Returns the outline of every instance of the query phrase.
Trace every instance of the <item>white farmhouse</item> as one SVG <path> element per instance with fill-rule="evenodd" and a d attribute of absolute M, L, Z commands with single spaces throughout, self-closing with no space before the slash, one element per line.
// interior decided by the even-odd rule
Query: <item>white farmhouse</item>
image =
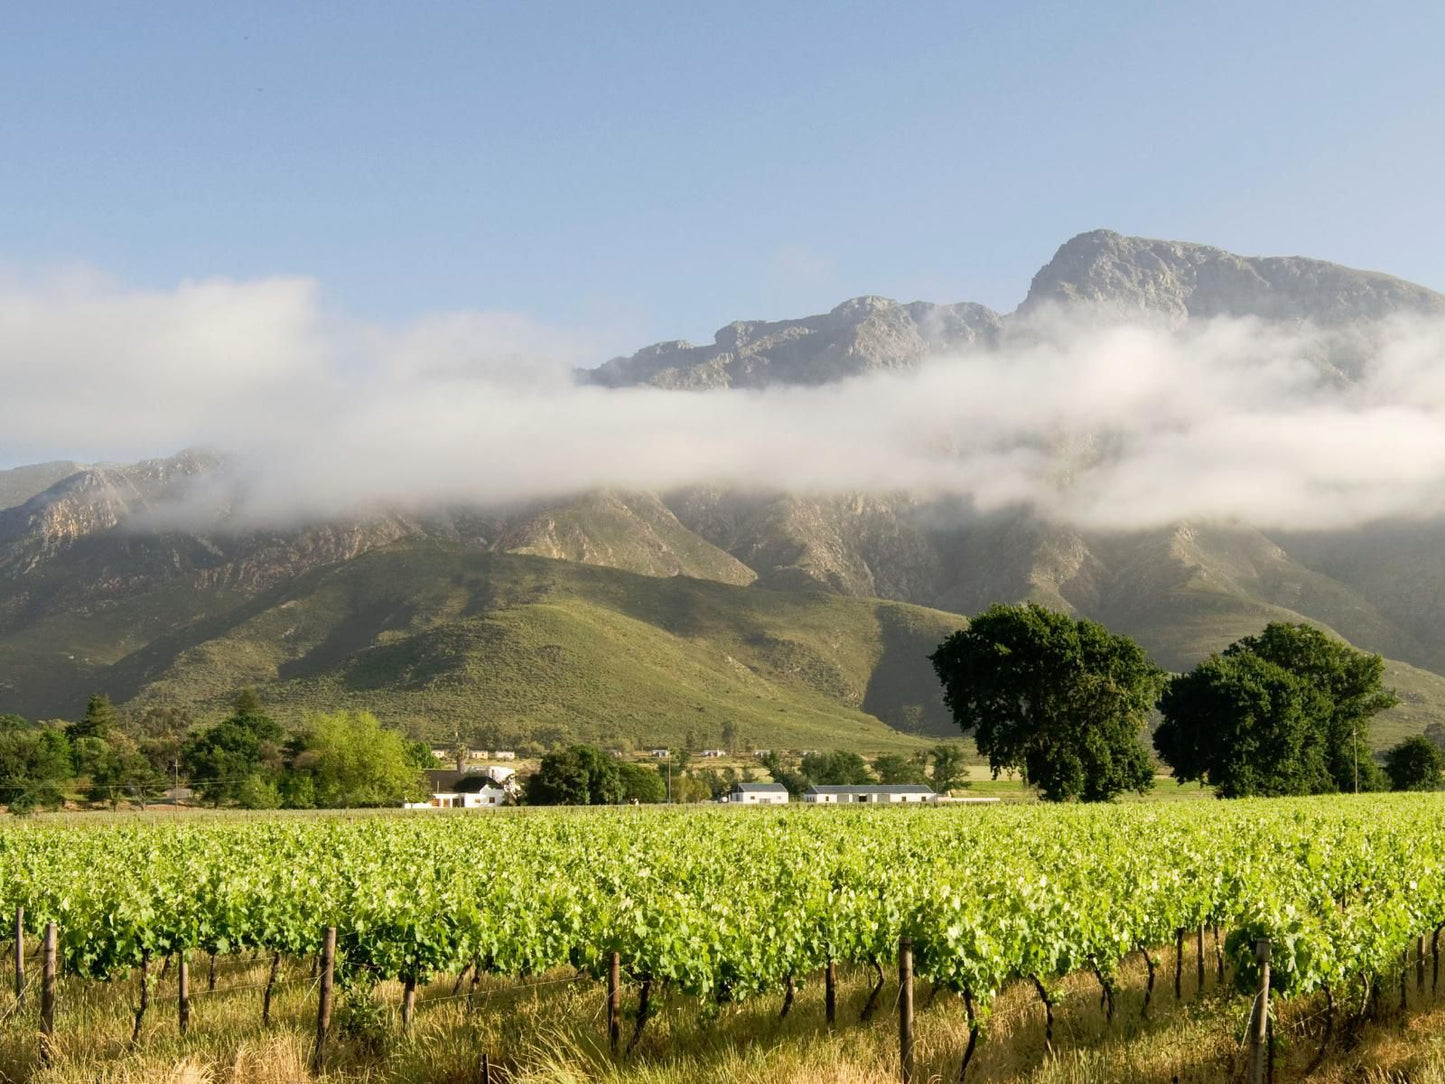
<path fill-rule="evenodd" d="M 732 804 L 772 805 L 781 804 L 788 804 L 789 794 L 785 787 L 777 783 L 736 783 L 727 796 L 727 803 Z"/>
<path fill-rule="evenodd" d="M 426 771 L 430 798 L 424 802 L 404 803 L 404 809 L 493 809 L 509 804 L 511 795 L 501 782 L 487 776 L 440 770 Z"/>
<path fill-rule="evenodd" d="M 860 803 L 887 804 L 937 802 L 937 795 L 926 785 L 875 784 L 859 785 L 811 785 L 804 795 L 804 802 L 823 804 L 856 804 Z"/>

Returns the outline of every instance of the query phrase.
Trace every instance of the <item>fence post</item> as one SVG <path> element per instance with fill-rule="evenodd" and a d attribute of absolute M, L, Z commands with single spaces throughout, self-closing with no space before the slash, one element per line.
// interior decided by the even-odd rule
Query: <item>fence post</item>
<path fill-rule="evenodd" d="M 899 1023 L 901 1071 L 901 1084 L 911 1084 L 914 1073 L 914 1041 L 913 1030 L 914 1016 L 913 993 L 913 963 L 911 938 L 901 936 L 898 949 L 899 993 Z"/>
<path fill-rule="evenodd" d="M 1270 942 L 1264 939 L 1256 941 L 1255 950 L 1260 969 L 1259 991 L 1256 1001 L 1254 1018 L 1251 1023 L 1251 1084 L 1263 1084 L 1265 1072 L 1266 1054 L 1266 1035 L 1268 1024 L 1271 948 Z"/>
<path fill-rule="evenodd" d="M 607 1026 L 610 1049 L 614 1055 L 617 1053 L 620 1040 L 620 956 L 616 951 L 610 954 L 607 993 Z"/>
<path fill-rule="evenodd" d="M 15 911 L 14 930 L 15 944 L 14 948 L 15 988 L 15 995 L 17 1002 L 23 998 L 25 983 L 24 913 L 24 906 L 17 906 Z"/>
<path fill-rule="evenodd" d="M 320 980 L 316 1039 L 312 1057 L 312 1073 L 320 1073 L 324 1063 L 324 1049 L 330 1024 L 332 1007 L 332 993 L 336 939 L 336 927 L 326 927 L 320 964 Z"/>
<path fill-rule="evenodd" d="M 825 973 L 825 1005 L 826 1023 L 829 1028 L 834 1027 L 836 1016 L 836 965 L 834 960 L 830 958 L 827 963 Z"/>
<path fill-rule="evenodd" d="M 42 1064 L 49 1064 L 53 1049 L 54 1019 L 57 983 L 57 928 L 55 922 L 48 922 L 45 928 L 42 946 L 42 982 L 40 1020 L 41 1039 L 40 1052 Z"/>

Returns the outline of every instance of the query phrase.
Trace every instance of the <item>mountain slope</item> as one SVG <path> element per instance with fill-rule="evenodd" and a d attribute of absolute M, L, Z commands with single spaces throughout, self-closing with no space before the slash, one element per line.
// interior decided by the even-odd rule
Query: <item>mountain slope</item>
<path fill-rule="evenodd" d="M 925 656 L 960 620 L 950 615 L 874 600 L 767 591 L 677 577 L 664 579 L 526 556 L 486 553 L 460 543 L 403 542 L 306 575 L 249 601 L 197 586 L 189 593 L 193 619 L 129 653 L 92 654 L 84 667 L 69 639 L 78 629 L 60 618 L 31 627 L 24 636 L 0 638 L 0 670 L 10 672 L 27 651 L 35 669 L 48 657 L 74 681 L 69 713 L 82 708 L 86 690 L 104 689 L 123 701 L 139 696 L 220 711 L 236 688 L 255 684 L 283 717 L 311 708 L 362 706 L 429 736 L 442 737 L 454 726 L 494 725 L 517 740 L 546 731 L 598 741 L 677 742 L 688 730 L 713 741 L 726 718 L 759 744 L 888 748 L 908 744 L 889 724 L 915 731 L 948 734 L 948 723 Z M 177 600 L 173 589 L 162 599 L 142 595 L 127 604 L 134 615 Z M 23 709 L 30 704 L 23 688 L 15 697 Z"/>
<path fill-rule="evenodd" d="M 56 461 L 44 463 L 27 465 L 0 471 L 0 511 L 21 504 L 65 478 L 85 469 L 85 465 L 69 461 Z"/>

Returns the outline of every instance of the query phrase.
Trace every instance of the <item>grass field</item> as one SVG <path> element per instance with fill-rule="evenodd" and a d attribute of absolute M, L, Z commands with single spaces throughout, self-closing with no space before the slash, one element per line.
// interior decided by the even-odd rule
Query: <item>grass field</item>
<path fill-rule="evenodd" d="M 857 1020 L 872 980 L 862 969 L 842 969 L 837 1028 L 828 1031 L 818 984 L 804 985 L 786 1020 L 772 998 L 706 1011 L 690 999 L 665 999 L 630 1057 L 610 1054 L 601 1020 L 604 988 L 562 973 L 525 983 L 482 982 L 469 1009 L 465 983 L 457 996 L 447 975 L 422 990 L 411 1035 L 400 1033 L 398 984 L 381 984 L 365 1002 L 340 998 L 325 1072 L 315 1077 L 308 1071 L 315 1009 L 314 986 L 304 963 L 284 970 L 270 1028 L 261 1026 L 259 988 L 267 973 L 264 961 L 228 961 L 219 965 L 215 991 L 208 991 L 204 961 L 193 966 L 191 1024 L 184 1039 L 176 1030 L 174 973 L 156 984 L 137 1045 L 131 1045 L 136 985 L 114 987 L 64 980 L 60 983 L 56 1055 L 48 1068 L 38 1064 L 34 994 L 0 1021 L 0 1075 L 37 1084 L 285 1084 L 316 1079 L 342 1084 L 473 1084 L 480 1079 L 481 1054 L 488 1053 L 495 1081 L 516 1084 L 580 1084 L 585 1081 L 685 1084 L 729 1080 L 776 1084 L 886 1084 L 897 1079 L 897 984 L 890 980 L 873 1021 Z M 1211 968 L 1201 993 L 1194 982 L 1192 948 L 1187 945 L 1181 1001 L 1174 1000 L 1172 949 L 1158 949 L 1160 973 L 1148 1019 L 1141 1018 L 1146 971 L 1137 957 L 1126 967 L 1113 1021 L 1105 1020 L 1094 979 L 1080 975 L 1065 980 L 1056 1007 L 1053 1049 L 1045 1048 L 1043 1009 L 1031 987 L 1017 982 L 1004 992 L 969 1068 L 968 1081 L 1073 1084 L 1126 1081 L 1136 1084 L 1226 1084 L 1238 1079 L 1245 1063 L 1241 1040 L 1247 1001 L 1222 995 Z M 1409 989 L 1409 1012 L 1386 1011 L 1354 1032 L 1337 1034 L 1312 1082 L 1445 1083 L 1445 997 L 1426 990 Z M 954 1082 L 967 1040 L 967 1018 L 957 996 L 930 998 L 926 982 L 915 990 L 918 1082 Z M 1276 1026 L 1276 1081 L 1300 1080 L 1322 1037 L 1319 1003 L 1285 1003 Z"/>

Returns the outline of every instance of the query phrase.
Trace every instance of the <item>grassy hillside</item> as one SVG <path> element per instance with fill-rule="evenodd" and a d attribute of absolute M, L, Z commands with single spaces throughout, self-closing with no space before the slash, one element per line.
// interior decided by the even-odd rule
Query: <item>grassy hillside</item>
<path fill-rule="evenodd" d="M 106 688 L 121 700 L 141 696 L 219 710 L 236 688 L 255 684 L 282 716 L 341 705 L 370 708 L 389 721 L 440 737 L 456 725 L 494 724 L 512 734 L 562 733 L 610 743 L 624 738 L 640 745 L 679 740 L 690 731 L 701 742 L 716 741 L 725 718 L 753 745 L 799 748 L 902 748 L 919 743 L 887 724 L 925 734 L 951 733 L 926 656 L 960 622 L 955 616 L 894 603 L 817 593 L 784 593 L 677 577 L 665 579 L 443 543 L 396 545 L 291 582 L 284 590 L 237 608 L 225 619 L 204 618 L 92 672 L 90 688 Z"/>

